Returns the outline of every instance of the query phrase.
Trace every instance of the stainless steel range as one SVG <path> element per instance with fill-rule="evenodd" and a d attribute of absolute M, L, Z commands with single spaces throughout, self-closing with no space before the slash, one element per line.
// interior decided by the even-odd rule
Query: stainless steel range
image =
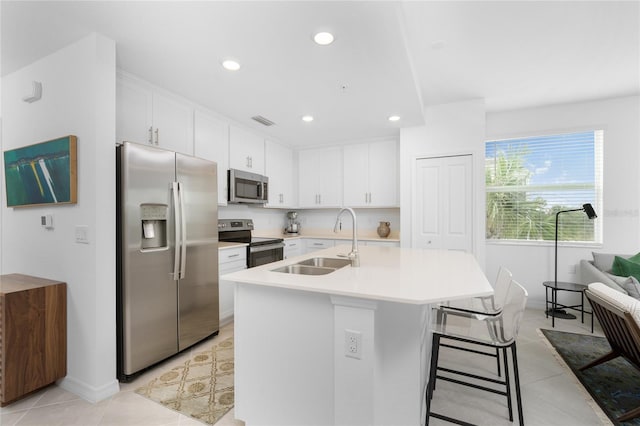
<path fill-rule="evenodd" d="M 237 242 L 249 244 L 247 248 L 247 267 L 249 268 L 281 260 L 283 259 L 284 249 L 283 238 L 277 238 L 253 237 L 251 232 L 254 228 L 252 220 L 248 219 L 218 219 L 218 234 L 220 242 Z"/>

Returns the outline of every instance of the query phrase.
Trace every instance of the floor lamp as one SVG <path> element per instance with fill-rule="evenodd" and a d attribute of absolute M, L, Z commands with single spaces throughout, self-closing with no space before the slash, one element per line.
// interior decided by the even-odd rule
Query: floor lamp
<path fill-rule="evenodd" d="M 554 282 L 554 286 L 557 287 L 558 279 L 558 223 L 559 215 L 562 213 L 578 211 L 584 211 L 587 216 L 590 220 L 597 218 L 597 216 L 594 209 L 590 203 L 586 203 L 588 204 L 583 204 L 582 208 L 559 211 L 556 213 L 555 224 L 555 263 Z M 574 315 L 566 313 L 566 311 L 559 309 L 549 309 L 548 314 L 555 316 L 556 318 L 569 319 L 573 319 L 577 318 Z"/>

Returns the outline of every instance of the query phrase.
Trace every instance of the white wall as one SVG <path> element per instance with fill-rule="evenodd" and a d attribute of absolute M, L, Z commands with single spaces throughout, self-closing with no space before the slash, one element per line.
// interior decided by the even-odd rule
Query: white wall
<path fill-rule="evenodd" d="M 627 97 L 514 111 L 486 114 L 487 140 L 513 137 L 598 129 L 604 129 L 604 184 L 603 196 L 604 210 L 597 213 L 603 227 L 603 247 L 560 247 L 558 254 L 558 280 L 573 281 L 580 279 L 578 274 L 569 272 L 584 258 L 591 259 L 591 251 L 623 253 L 635 253 L 640 251 L 640 223 L 639 216 L 640 194 L 640 96 Z M 554 245 L 540 246 L 507 245 L 487 243 L 486 274 L 491 279 L 496 276 L 499 265 L 503 265 L 511 269 L 515 278 L 529 290 L 529 305 L 543 306 L 545 297 L 542 282 L 554 278 Z"/>
<path fill-rule="evenodd" d="M 78 136 L 78 203 L 74 205 L 8 209 L 3 195 L 2 230 L 2 273 L 22 273 L 64 281 L 68 284 L 67 301 L 68 338 L 67 353 L 67 376 L 60 385 L 90 401 L 98 401 L 118 391 L 119 387 L 116 377 L 115 280 L 115 153 L 115 43 L 101 36 L 93 34 L 2 79 L 3 151 L 72 134 Z M 22 97 L 30 91 L 32 79 L 42 82 L 42 100 L 30 104 L 21 101 Z M 89 226 L 89 244 L 75 244 L 75 225 Z M 54 230 L 46 230 L 39 225 L 42 214 L 53 214 Z"/>
<path fill-rule="evenodd" d="M 425 110 L 425 126 L 401 129 L 400 146 L 400 167 L 401 245 L 410 248 L 412 231 L 412 192 L 414 187 L 413 176 L 416 159 L 449 155 L 473 154 L 474 195 L 474 242 L 473 240 L 474 252 L 482 268 L 484 264 L 484 228 L 485 224 L 484 165 L 485 108 L 483 99 L 460 102 L 430 107 Z"/>

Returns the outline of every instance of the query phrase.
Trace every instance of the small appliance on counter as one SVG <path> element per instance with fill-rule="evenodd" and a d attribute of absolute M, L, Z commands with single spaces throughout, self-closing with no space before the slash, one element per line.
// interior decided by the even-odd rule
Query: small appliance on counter
<path fill-rule="evenodd" d="M 232 242 L 247 243 L 247 267 L 249 268 L 281 260 L 284 258 L 284 244 L 282 238 L 257 237 L 252 236 L 252 230 L 255 228 L 251 219 L 218 219 L 218 238 L 220 242 Z"/>
<path fill-rule="evenodd" d="M 300 231 L 300 226 L 299 222 L 296 221 L 298 213 L 294 211 L 291 211 L 287 212 L 288 221 L 288 225 L 285 229 L 284 233 L 288 235 L 298 235 Z"/>

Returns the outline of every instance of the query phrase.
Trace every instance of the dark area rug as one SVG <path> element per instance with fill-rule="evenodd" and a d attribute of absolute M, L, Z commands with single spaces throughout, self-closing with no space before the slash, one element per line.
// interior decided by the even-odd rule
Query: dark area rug
<path fill-rule="evenodd" d="M 640 372 L 632 365 L 621 357 L 609 361 L 581 372 L 578 368 L 611 351 L 606 338 L 588 335 L 541 329 L 541 331 L 589 393 L 615 425 L 640 425 L 640 417 L 624 423 L 616 422 L 616 417 L 640 405 Z"/>

